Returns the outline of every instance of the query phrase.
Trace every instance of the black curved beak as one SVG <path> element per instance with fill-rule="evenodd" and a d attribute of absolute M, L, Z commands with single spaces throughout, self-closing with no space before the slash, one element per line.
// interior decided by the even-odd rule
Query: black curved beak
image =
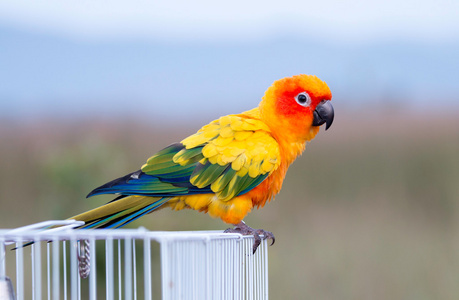
<path fill-rule="evenodd" d="M 319 126 L 325 123 L 326 123 L 326 130 L 332 125 L 334 118 L 334 110 L 329 100 L 323 100 L 323 101 L 319 103 L 316 107 L 315 111 L 313 113 L 313 121 L 312 125 L 315 126 Z"/>

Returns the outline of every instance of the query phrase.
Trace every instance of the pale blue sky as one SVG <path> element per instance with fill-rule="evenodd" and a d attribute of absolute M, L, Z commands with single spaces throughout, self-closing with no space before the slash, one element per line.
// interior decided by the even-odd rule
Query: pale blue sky
<path fill-rule="evenodd" d="M 459 0 L 386 0 L 382 1 L 354 0 L 349 1 L 333 0 L 307 1 L 289 0 L 275 1 L 271 0 L 259 1 L 236 0 L 228 1 L 203 0 L 193 1 L 182 0 L 176 1 L 160 1 L 82 0 L 46 0 L 42 1 L 20 0 L 8 1 L 2 0 L 0 4 L 0 20 L 4 23 L 34 30 L 50 32 L 81 39 L 99 39 L 150 38 L 172 40 L 176 39 L 196 41 L 201 40 L 211 40 L 215 41 L 263 39 L 279 32 L 292 35 L 321 37 L 337 40 L 354 42 L 395 37 L 433 41 L 446 40 L 459 37 Z"/>
<path fill-rule="evenodd" d="M 129 113 L 135 116 L 149 113 L 154 117 L 168 118 L 171 112 L 181 117 L 211 118 L 248 109 L 257 105 L 266 88 L 276 79 L 301 73 L 315 74 L 327 82 L 333 93 L 336 107 L 366 109 L 365 103 L 375 107 L 393 109 L 394 104 L 411 105 L 412 109 L 436 109 L 443 112 L 445 106 L 459 108 L 459 0 L 399 0 L 373 1 L 363 0 L 341 1 L 334 0 L 304 1 L 287 0 L 277 1 L 160 1 L 78 0 L 0 1 L 0 116 L 23 118 L 49 116 L 117 116 Z"/>

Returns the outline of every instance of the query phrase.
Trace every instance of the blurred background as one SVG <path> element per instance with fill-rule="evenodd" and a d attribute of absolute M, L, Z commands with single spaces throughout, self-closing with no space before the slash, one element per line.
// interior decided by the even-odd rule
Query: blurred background
<path fill-rule="evenodd" d="M 277 242 L 270 250 L 270 295 L 273 299 L 457 299 L 459 295 L 459 21 L 459 2 L 450 0 L 368 1 L 229 1 L 96 1 L 0 1 L 0 228 L 11 228 L 50 219 L 62 219 L 108 202 L 110 197 L 85 198 L 86 194 L 103 183 L 136 170 L 156 151 L 193 133 L 202 125 L 222 115 L 241 112 L 257 105 L 265 90 L 274 80 L 299 73 L 314 74 L 327 82 L 332 91 L 335 110 L 335 122 L 329 131 L 320 133 L 289 171 L 282 192 L 263 209 L 253 211 L 245 221 L 252 226 L 273 231 Z M 220 230 L 228 227 L 220 221 L 196 212 L 163 210 L 133 223 L 131 227 L 144 226 L 151 230 Z"/>

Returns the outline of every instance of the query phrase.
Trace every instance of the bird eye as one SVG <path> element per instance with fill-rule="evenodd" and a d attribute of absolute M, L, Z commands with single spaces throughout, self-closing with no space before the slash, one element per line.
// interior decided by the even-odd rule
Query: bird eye
<path fill-rule="evenodd" d="M 299 94 L 295 97 L 296 102 L 302 106 L 306 107 L 310 105 L 311 101 L 311 99 L 308 93 L 307 92 L 303 92 Z"/>

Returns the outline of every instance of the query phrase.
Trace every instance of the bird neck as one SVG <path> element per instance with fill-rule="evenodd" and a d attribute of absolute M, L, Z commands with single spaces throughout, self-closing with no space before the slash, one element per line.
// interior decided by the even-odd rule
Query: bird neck
<path fill-rule="evenodd" d="M 270 132 L 279 144 L 281 152 L 286 161 L 287 165 L 290 165 L 304 150 L 307 142 L 313 139 L 319 131 L 319 127 L 315 126 L 311 126 L 308 128 L 304 128 L 301 133 L 297 130 L 291 129 L 293 124 L 285 123 L 279 123 L 279 119 L 265 120 L 262 116 L 259 108 L 255 108 L 240 114 L 246 117 L 262 120 L 270 129 Z M 294 124 L 293 128 L 297 128 L 297 124 Z"/>

